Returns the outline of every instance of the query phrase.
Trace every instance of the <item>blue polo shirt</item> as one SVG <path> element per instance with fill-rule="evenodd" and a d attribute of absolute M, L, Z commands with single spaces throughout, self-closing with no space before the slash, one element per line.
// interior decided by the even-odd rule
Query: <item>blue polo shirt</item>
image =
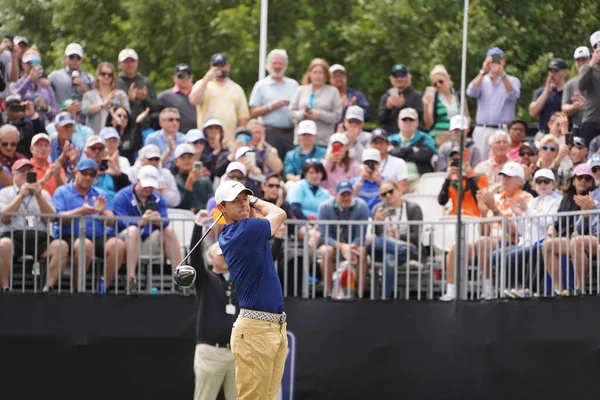
<path fill-rule="evenodd" d="M 51 157 L 51 162 L 55 162 L 63 152 L 63 148 L 60 144 L 57 136 L 51 136 L 50 140 L 51 148 L 51 152 L 50 159 Z M 68 161 L 62 166 L 68 179 L 70 179 L 72 175 L 73 167 L 72 162 Z M 77 146 L 72 140 L 72 144 L 79 149 L 79 159 L 81 159 L 82 152 L 81 147 Z"/>
<path fill-rule="evenodd" d="M 301 175 L 302 168 L 307 159 L 315 158 L 320 160 L 324 158 L 326 153 L 326 149 L 320 146 L 316 146 L 308 153 L 301 153 L 301 147 L 297 145 L 297 147 L 287 152 L 285 156 L 284 165 L 284 178 L 288 174 Z"/>
<path fill-rule="evenodd" d="M 144 145 L 152 144 L 157 145 L 160 149 L 161 153 L 164 153 L 168 148 L 168 142 L 167 137 L 163 129 L 156 131 L 147 136 L 146 140 Z M 176 133 L 175 146 L 180 144 L 185 143 L 185 134 L 178 132 Z M 174 161 L 174 153 L 173 153 L 167 165 L 163 165 L 166 169 L 171 167 Z"/>
<path fill-rule="evenodd" d="M 358 197 L 364 200 L 367 204 L 369 208 L 370 213 L 376 204 L 380 202 L 379 185 L 374 181 L 365 180 L 362 185 L 358 194 Z M 355 177 L 350 180 L 352 185 L 356 184 L 360 177 Z M 382 176 L 382 182 L 388 178 Z"/>
<path fill-rule="evenodd" d="M 239 304 L 241 308 L 278 314 L 283 313 L 283 293 L 273 260 L 271 250 L 268 242 L 271 236 L 271 228 L 268 219 L 248 218 L 234 223 L 225 225 L 219 236 L 219 244 L 229 268 L 230 274 L 238 294 Z"/>
<path fill-rule="evenodd" d="M 319 205 L 332 197 L 329 191 L 320 186 L 317 189 L 315 193 L 312 189 L 310 185 L 306 179 L 302 179 L 293 186 L 288 194 L 287 199 L 288 203 L 291 204 L 297 203 L 301 205 L 301 209 L 303 214 L 308 217 L 310 216 L 317 217 Z"/>
<path fill-rule="evenodd" d="M 118 191 L 114 199 L 114 212 L 115 216 L 142 216 L 146 209 L 144 205 L 138 200 L 134 192 L 134 183 Z M 158 213 L 164 218 L 168 217 L 167 208 L 168 210 L 167 202 L 158 191 L 153 191 L 148 199 L 156 202 Z M 124 220 L 118 219 L 117 226 L 119 232 L 125 229 L 129 226 L 138 224 L 138 220 L 133 219 L 129 220 Z M 146 239 L 151 234 L 151 229 L 155 230 L 159 229 L 156 225 L 148 224 L 140 229 L 142 240 Z M 163 227 L 169 226 L 169 220 L 163 222 Z M 113 234 L 115 229 L 113 226 L 112 232 Z"/>
<path fill-rule="evenodd" d="M 73 182 L 63 185 L 57 188 L 52 198 L 52 202 L 57 214 L 75 209 L 81 207 L 84 203 L 85 196 L 78 193 L 74 187 Z M 53 222 L 53 237 L 57 238 L 70 235 L 75 236 L 79 236 L 79 218 L 72 219 L 62 225 L 62 230 L 59 229 L 60 221 L 58 219 Z M 104 235 L 104 220 L 98 219 L 86 218 L 85 236 L 89 238 L 99 237 Z M 105 192 L 92 186 L 89 190 L 87 194 L 89 205 L 93 205 L 93 197 L 106 196 Z M 113 211 L 108 201 L 104 209 L 108 211 Z M 99 216 L 97 212 L 89 216 Z"/>

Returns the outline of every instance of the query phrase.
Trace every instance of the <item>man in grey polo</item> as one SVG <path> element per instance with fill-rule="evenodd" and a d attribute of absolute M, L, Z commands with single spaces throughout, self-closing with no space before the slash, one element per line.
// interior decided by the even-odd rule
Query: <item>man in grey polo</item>
<path fill-rule="evenodd" d="M 506 129 L 507 124 L 515 119 L 516 103 L 520 96 L 520 82 L 518 78 L 506 74 L 505 69 L 506 63 L 504 53 L 501 49 L 495 47 L 488 50 L 486 57 L 478 74 L 469 84 L 466 91 L 467 96 L 477 99 L 476 126 L 472 136 L 476 146 L 484 158 L 489 152 L 489 146 L 488 141 L 490 136 L 499 129 Z"/>
<path fill-rule="evenodd" d="M 181 119 L 180 130 L 183 133 L 187 133 L 188 131 L 197 127 L 196 107 L 190 103 L 188 96 L 191 91 L 193 84 L 193 76 L 190 67 L 186 64 L 178 64 L 174 69 L 172 78 L 174 85 L 173 87 L 164 91 L 158 95 L 158 105 L 160 110 L 170 106 L 179 109 Z"/>
<path fill-rule="evenodd" d="M 66 47 L 63 60 L 67 63 L 65 68 L 51 72 L 48 77 L 51 82 L 54 89 L 57 102 L 58 105 L 69 99 L 82 101 L 83 94 L 94 87 L 94 77 L 80 67 L 84 59 L 84 52 L 82 46 L 77 43 L 71 43 Z"/>
<path fill-rule="evenodd" d="M 571 129 L 575 136 L 579 136 L 582 122 L 583 112 L 585 105 L 585 98 L 578 88 L 580 76 L 578 74 L 566 82 L 563 92 L 562 99 L 562 111 L 569 116 L 572 129 Z M 589 62 L 591 54 L 589 49 L 584 46 L 580 46 L 575 50 L 573 58 L 579 72 L 583 66 Z"/>
<path fill-rule="evenodd" d="M 273 49 L 267 57 L 267 68 L 269 75 L 255 84 L 249 100 L 250 112 L 252 118 L 262 117 L 265 125 L 266 141 L 277 149 L 280 158 L 284 159 L 287 152 L 294 148 L 294 130 L 293 125 L 288 115 L 288 105 L 298 86 L 298 81 L 284 76 L 285 71 L 288 65 L 288 56 L 286 51 L 282 49 Z"/>

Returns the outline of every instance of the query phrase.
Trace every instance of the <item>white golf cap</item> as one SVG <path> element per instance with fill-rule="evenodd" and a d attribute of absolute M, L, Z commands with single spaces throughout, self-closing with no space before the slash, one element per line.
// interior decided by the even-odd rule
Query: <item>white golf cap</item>
<path fill-rule="evenodd" d="M 534 175 L 534 180 L 540 177 L 546 178 L 550 180 L 555 181 L 555 176 L 551 169 L 546 168 L 542 168 L 542 169 L 537 170 Z"/>
<path fill-rule="evenodd" d="M 105 127 L 100 130 L 99 135 L 100 137 L 106 141 L 108 139 L 114 138 L 120 140 L 120 136 L 118 132 L 115 128 L 111 127 Z"/>
<path fill-rule="evenodd" d="M 253 192 L 249 189 L 245 187 L 242 183 L 233 180 L 229 180 L 221 183 L 217 189 L 215 193 L 215 200 L 217 204 L 221 204 L 223 202 L 230 202 L 236 199 L 239 194 L 243 192 L 253 195 Z"/>
<path fill-rule="evenodd" d="M 84 53 L 83 49 L 81 45 L 77 43 L 71 43 L 66 47 L 65 52 L 65 56 L 76 55 L 83 58 L 84 54 Z"/>
<path fill-rule="evenodd" d="M 330 143 L 332 144 L 338 142 L 342 144 L 343 145 L 347 145 L 349 144 L 349 140 L 347 136 L 345 134 L 341 133 L 335 133 L 330 137 L 329 142 Z"/>
<path fill-rule="evenodd" d="M 45 133 L 38 133 L 32 137 L 31 144 L 31 146 L 33 146 L 40 140 L 44 140 L 48 141 L 49 144 L 50 142 L 50 136 Z"/>
<path fill-rule="evenodd" d="M 139 58 L 137 52 L 133 49 L 127 48 L 121 51 L 118 56 L 118 62 L 122 62 L 129 58 L 136 60 L 140 59 Z"/>
<path fill-rule="evenodd" d="M 158 169 L 151 165 L 148 165 L 141 167 L 138 173 L 137 178 L 143 188 L 150 187 L 157 189 L 159 188 L 159 173 Z"/>
<path fill-rule="evenodd" d="M 525 180 L 524 171 L 522 167 L 519 163 L 515 162 L 508 162 L 506 163 L 505 163 L 501 170 L 500 169 L 499 175 L 504 175 L 512 177 L 518 177 Z"/>
<path fill-rule="evenodd" d="M 590 42 L 592 49 L 599 41 L 600 43 L 600 31 L 595 31 L 590 37 Z"/>
<path fill-rule="evenodd" d="M 24 63 L 28 63 L 32 61 L 41 61 L 40 55 L 34 52 L 31 52 L 24 55 L 23 54 L 22 61 Z"/>
<path fill-rule="evenodd" d="M 346 70 L 344 66 L 340 64 L 334 64 L 329 68 L 329 72 L 332 74 L 335 72 L 341 71 L 342 72 L 345 74 L 346 74 Z"/>
<path fill-rule="evenodd" d="M 468 128 L 468 121 L 466 117 L 460 115 L 456 115 L 451 118 L 450 123 L 450 130 L 461 129 L 459 130 L 464 130 Z"/>
<path fill-rule="evenodd" d="M 585 58 L 590 58 L 591 56 L 590 50 L 585 46 L 579 46 L 574 52 L 573 59 L 578 60 L 576 59 Z"/>
<path fill-rule="evenodd" d="M 379 151 L 379 150 L 372 148 L 368 148 L 363 151 L 362 156 L 362 162 L 368 161 L 372 161 L 381 162 L 381 155 Z"/>
<path fill-rule="evenodd" d="M 184 143 L 177 145 L 174 152 L 174 156 L 176 159 L 182 156 L 183 155 L 188 154 L 195 155 L 195 149 L 193 145 L 189 143 Z"/>
<path fill-rule="evenodd" d="M 157 145 L 151 144 L 149 144 L 145 146 L 140 150 L 140 156 L 146 159 L 157 158 L 161 158 L 161 153 L 160 149 Z"/>
<path fill-rule="evenodd" d="M 197 141 L 200 140 L 206 141 L 206 139 L 205 135 L 201 130 L 197 129 L 190 129 L 185 135 L 185 141 L 188 143 L 192 143 Z"/>
<path fill-rule="evenodd" d="M 317 135 L 317 127 L 315 122 L 311 120 L 302 120 L 298 125 L 298 134 L 304 134 Z"/>
<path fill-rule="evenodd" d="M 85 143 L 85 147 L 86 149 L 94 146 L 95 145 L 100 144 L 105 147 L 105 143 L 103 138 L 97 135 L 93 135 L 95 136 L 91 136 L 87 139 Z"/>
<path fill-rule="evenodd" d="M 356 119 L 362 121 L 360 122 L 364 122 L 364 110 L 359 106 L 354 105 L 347 108 L 345 115 L 345 119 L 347 120 Z"/>
<path fill-rule="evenodd" d="M 240 162 L 235 161 L 230 163 L 226 169 L 225 175 L 226 175 L 233 171 L 237 170 L 241 172 L 245 176 L 247 176 L 247 170 L 245 166 L 245 165 Z"/>
<path fill-rule="evenodd" d="M 249 152 L 254 151 L 253 148 L 247 146 L 243 146 L 239 148 L 235 153 L 234 159 L 237 160 L 244 155 Z"/>
<path fill-rule="evenodd" d="M 223 129 L 223 125 L 222 125 L 221 121 L 216 118 L 210 118 L 206 120 L 203 125 L 203 130 L 210 126 L 218 126 L 222 129 Z"/>

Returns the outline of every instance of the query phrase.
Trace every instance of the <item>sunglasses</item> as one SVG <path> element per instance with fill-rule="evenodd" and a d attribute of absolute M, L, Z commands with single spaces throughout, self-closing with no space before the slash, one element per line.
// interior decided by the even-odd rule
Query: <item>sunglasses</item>
<path fill-rule="evenodd" d="M 177 78 L 180 79 L 189 79 L 191 78 L 191 74 L 177 74 Z"/>
<path fill-rule="evenodd" d="M 442 85 L 444 82 L 443 80 L 439 80 L 435 82 L 434 81 L 433 85 L 436 86 Z"/>
<path fill-rule="evenodd" d="M 111 72 L 100 72 L 99 75 L 106 77 L 108 76 L 109 77 L 113 77 L 113 73 Z"/>
<path fill-rule="evenodd" d="M 159 162 L 160 160 L 160 158 L 158 157 L 154 157 L 147 159 L 148 161 L 155 162 Z"/>
<path fill-rule="evenodd" d="M 117 118 L 118 117 L 122 119 L 125 118 L 123 119 L 127 119 L 129 118 L 127 114 L 117 114 Z"/>
<path fill-rule="evenodd" d="M 97 176 L 97 172 L 93 170 L 89 171 L 87 171 L 83 170 L 85 171 L 80 171 L 81 175 L 86 176 L 84 177 L 88 177 L 95 178 Z"/>
<path fill-rule="evenodd" d="M 542 146 L 541 149 L 546 151 L 555 152 L 559 149 L 557 147 L 549 146 Z"/>
<path fill-rule="evenodd" d="M 575 144 L 573 145 L 579 149 L 583 148 L 584 146 L 582 144 L 578 143 L 573 143 Z"/>
<path fill-rule="evenodd" d="M 68 56 L 68 58 L 71 60 L 81 60 L 82 58 L 78 55 L 73 54 Z"/>
<path fill-rule="evenodd" d="M 574 179 L 581 180 L 591 182 L 593 179 L 594 178 L 588 175 L 579 175 L 574 177 L 576 178 Z"/>
<path fill-rule="evenodd" d="M 205 144 L 205 141 L 201 139 L 191 142 L 195 145 L 204 144 Z"/>
<path fill-rule="evenodd" d="M 382 198 L 386 198 L 389 195 L 393 194 L 395 190 L 394 188 L 392 189 L 391 189 L 385 192 L 380 193 L 380 195 Z"/>
<path fill-rule="evenodd" d="M 395 72 L 391 75 L 395 78 L 397 78 L 402 77 L 402 78 L 407 76 L 407 73 L 405 72 Z"/>
<path fill-rule="evenodd" d="M 279 188 L 280 186 L 280 184 L 267 184 L 266 186 L 269 188 L 273 189 L 275 188 Z"/>
<path fill-rule="evenodd" d="M 180 122 L 180 118 L 165 118 L 164 120 L 171 122 Z"/>
<path fill-rule="evenodd" d="M 16 147 L 18 143 L 16 142 L 2 142 L 1 145 L 3 147 Z"/>
<path fill-rule="evenodd" d="M 534 156 L 534 153 L 528 152 L 522 152 L 524 153 L 519 153 L 519 156 L 522 157 L 530 157 Z"/>
<path fill-rule="evenodd" d="M 521 127 L 513 126 L 515 127 L 511 127 L 510 130 L 523 132 L 526 130 Z"/>
<path fill-rule="evenodd" d="M 552 182 L 551 180 L 543 179 L 536 179 L 535 182 L 536 184 L 540 184 L 540 185 L 542 184 L 547 185 L 551 183 Z"/>
<path fill-rule="evenodd" d="M 243 180 L 245 177 L 243 175 L 233 174 L 228 174 L 228 178 L 231 179 L 239 181 Z"/>
<path fill-rule="evenodd" d="M 92 151 L 102 151 L 104 150 L 104 146 L 94 146 L 87 148 Z"/>
<path fill-rule="evenodd" d="M 353 125 L 357 125 L 361 123 L 361 121 L 357 119 L 351 119 L 347 121 L 349 122 L 348 123 Z"/>

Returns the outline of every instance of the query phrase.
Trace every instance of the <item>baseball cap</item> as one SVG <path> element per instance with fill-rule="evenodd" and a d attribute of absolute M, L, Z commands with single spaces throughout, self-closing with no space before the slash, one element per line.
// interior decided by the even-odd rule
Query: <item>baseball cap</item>
<path fill-rule="evenodd" d="M 233 171 L 240 171 L 245 176 L 247 176 L 247 170 L 245 166 L 245 165 L 240 162 L 236 161 L 229 163 L 228 167 L 226 169 L 225 175 L 226 175 Z"/>
<path fill-rule="evenodd" d="M 388 141 L 388 134 L 386 130 L 382 128 L 375 128 L 371 133 L 371 137 L 370 141 L 372 142 L 376 139 L 383 139 L 386 141 Z"/>
<path fill-rule="evenodd" d="M 340 64 L 334 64 L 329 68 L 329 72 L 332 74 L 335 72 L 341 71 L 342 72 L 346 75 L 346 71 L 345 67 Z"/>
<path fill-rule="evenodd" d="M 184 143 L 177 145 L 174 152 L 174 157 L 177 158 L 181 157 L 182 155 L 189 154 L 195 155 L 195 150 L 194 146 L 189 143 Z"/>
<path fill-rule="evenodd" d="M 555 176 L 551 169 L 545 168 L 541 168 L 536 171 L 533 178 L 534 180 L 540 177 L 542 177 L 550 180 L 555 181 Z"/>
<path fill-rule="evenodd" d="M 345 119 L 349 120 L 354 119 L 361 120 L 359 121 L 364 122 L 364 111 L 360 106 L 354 105 L 347 108 L 345 115 Z"/>
<path fill-rule="evenodd" d="M 400 75 L 404 74 L 405 75 L 409 73 L 409 71 L 405 64 L 395 64 L 391 69 L 391 74 L 399 73 Z"/>
<path fill-rule="evenodd" d="M 211 65 L 215 66 L 218 65 L 227 65 L 228 63 L 228 61 L 225 55 L 221 53 L 215 53 L 211 58 Z"/>
<path fill-rule="evenodd" d="M 5 98 L 5 102 L 7 105 L 13 102 L 22 102 L 22 98 L 21 95 L 17 94 L 11 94 Z"/>
<path fill-rule="evenodd" d="M 223 129 L 223 125 L 222 125 L 221 121 L 216 118 L 210 118 L 206 120 L 203 125 L 203 130 L 210 126 L 218 126 L 222 129 Z"/>
<path fill-rule="evenodd" d="M 590 42 L 592 49 L 599 41 L 600 43 L 600 31 L 595 31 L 590 37 Z"/>
<path fill-rule="evenodd" d="M 156 145 L 153 144 L 149 144 L 145 146 L 140 150 L 140 156 L 144 156 L 142 157 L 146 159 L 157 158 L 161 158 L 161 153 L 160 148 Z"/>
<path fill-rule="evenodd" d="M 381 162 L 381 155 L 379 151 L 379 150 L 372 148 L 368 148 L 363 151 L 361 161 L 362 159 L 362 162 L 368 161 L 372 161 Z"/>
<path fill-rule="evenodd" d="M 17 44 L 24 43 L 28 46 L 29 45 L 29 41 L 28 41 L 27 37 L 23 36 L 15 36 L 13 40 L 13 43 L 19 45 Z"/>
<path fill-rule="evenodd" d="M 186 64 L 182 63 L 178 64 L 177 64 L 174 69 L 173 75 L 176 75 L 182 72 L 191 72 L 191 71 L 190 67 Z"/>
<path fill-rule="evenodd" d="M 574 144 L 578 144 L 583 147 L 587 147 L 586 142 L 584 138 L 578 136 L 574 136 L 573 138 L 573 142 Z"/>
<path fill-rule="evenodd" d="M 151 165 L 146 165 L 141 167 L 137 175 L 137 178 L 143 188 L 150 187 L 157 189 L 159 188 L 159 172 L 157 168 Z"/>
<path fill-rule="evenodd" d="M 88 169 L 92 169 L 96 171 L 98 170 L 98 166 L 96 161 L 92 159 L 88 158 L 87 158 L 80 160 L 77 166 L 77 171 L 82 171 Z"/>
<path fill-rule="evenodd" d="M 239 135 L 244 135 L 251 136 L 251 132 L 247 127 L 243 126 L 236 128 L 235 136 L 237 137 Z"/>
<path fill-rule="evenodd" d="M 520 152 L 524 147 L 530 150 L 535 154 L 538 154 L 538 150 L 535 144 L 531 142 L 522 142 L 522 143 L 519 150 Z"/>
<path fill-rule="evenodd" d="M 125 61 L 126 59 L 131 58 L 135 60 L 139 59 L 137 52 L 133 49 L 127 48 L 121 51 L 118 56 L 118 61 L 121 62 Z"/>
<path fill-rule="evenodd" d="M 579 176 L 586 175 L 593 176 L 591 166 L 586 163 L 582 163 L 575 166 L 575 167 L 573 171 L 573 176 Z"/>
<path fill-rule="evenodd" d="M 238 148 L 236 152 L 235 153 L 234 159 L 237 160 L 241 157 L 245 155 L 246 153 L 254 151 L 253 148 L 246 146 L 241 146 L 243 147 Z"/>
<path fill-rule="evenodd" d="M 33 52 L 28 52 L 28 53 L 23 55 L 22 60 L 23 63 L 28 63 L 32 61 L 40 61 L 41 63 L 41 58 L 39 54 L 35 52 L 31 51 Z"/>
<path fill-rule="evenodd" d="M 574 52 L 573 59 L 578 60 L 576 59 L 585 58 L 590 58 L 591 56 L 590 50 L 585 46 L 579 46 Z"/>
<path fill-rule="evenodd" d="M 316 135 L 317 133 L 317 127 L 315 122 L 311 120 L 302 120 L 298 125 L 298 134 L 305 134 Z"/>
<path fill-rule="evenodd" d="M 418 120 L 418 112 L 413 108 L 408 107 L 402 109 L 399 114 L 398 119 L 401 120 L 405 118 L 409 118 L 414 120 Z"/>
<path fill-rule="evenodd" d="M 192 129 L 187 132 L 185 136 L 185 140 L 187 143 L 191 143 L 200 140 L 206 141 L 206 138 L 204 134 L 201 130 L 197 129 Z"/>
<path fill-rule="evenodd" d="M 501 49 L 497 47 L 494 47 L 487 50 L 486 57 L 490 57 L 496 55 L 500 56 L 500 57 L 504 58 L 504 53 Z"/>
<path fill-rule="evenodd" d="M 337 142 L 342 144 L 343 145 L 347 145 L 349 144 L 349 140 L 347 136 L 345 134 L 341 133 L 334 133 L 329 139 L 329 143 L 331 143 L 332 144 Z"/>
<path fill-rule="evenodd" d="M 106 140 L 108 139 L 115 138 L 120 140 L 120 136 L 118 132 L 115 128 L 111 127 L 105 127 L 100 130 L 99 135 L 102 139 Z"/>
<path fill-rule="evenodd" d="M 31 146 L 35 145 L 39 140 L 45 140 L 49 142 L 50 144 L 50 136 L 45 133 L 38 133 L 32 137 L 31 144 Z"/>
<path fill-rule="evenodd" d="M 80 44 L 76 43 L 71 43 L 66 47 L 65 52 L 65 56 L 76 55 L 83 58 L 84 54 L 83 48 Z"/>
<path fill-rule="evenodd" d="M 97 144 L 102 144 L 100 145 L 105 146 L 105 142 L 104 141 L 100 136 L 96 135 L 92 136 L 91 136 L 86 140 L 85 144 L 85 148 L 89 148 Z"/>
<path fill-rule="evenodd" d="M 217 204 L 221 204 L 223 202 L 230 202 L 236 199 L 239 194 L 243 192 L 253 196 L 252 190 L 248 189 L 242 183 L 232 180 L 228 180 L 230 181 L 225 181 L 220 184 L 215 193 L 215 200 Z"/>
<path fill-rule="evenodd" d="M 595 167 L 600 166 L 600 154 L 594 154 L 589 161 L 590 166 L 591 168 Z"/>
<path fill-rule="evenodd" d="M 56 115 L 55 120 L 55 124 L 61 126 L 65 126 L 70 124 L 75 125 L 75 120 L 72 114 L 71 114 L 67 112 L 61 112 Z"/>
<path fill-rule="evenodd" d="M 450 120 L 450 128 L 449 128 L 451 131 L 457 129 L 464 130 L 468 128 L 469 124 L 468 119 L 464 116 L 458 115 L 454 115 Z"/>
<path fill-rule="evenodd" d="M 24 167 L 25 166 L 29 166 L 33 167 L 32 163 L 28 160 L 30 159 L 20 159 L 13 163 L 12 170 L 14 172 Z"/>
<path fill-rule="evenodd" d="M 568 65 L 567 64 L 563 59 L 559 58 L 555 58 L 550 61 L 548 67 L 549 70 L 564 70 L 568 69 Z"/>
<path fill-rule="evenodd" d="M 343 180 L 339 182 L 338 182 L 336 186 L 336 193 L 338 194 L 349 193 L 347 192 L 351 193 L 353 192 L 353 188 L 351 183 L 347 180 Z"/>
<path fill-rule="evenodd" d="M 505 163 L 501 170 L 500 169 L 499 175 L 504 175 L 512 177 L 518 177 L 522 179 L 524 179 L 524 171 L 522 167 L 519 163 L 515 162 L 509 162 Z"/>

